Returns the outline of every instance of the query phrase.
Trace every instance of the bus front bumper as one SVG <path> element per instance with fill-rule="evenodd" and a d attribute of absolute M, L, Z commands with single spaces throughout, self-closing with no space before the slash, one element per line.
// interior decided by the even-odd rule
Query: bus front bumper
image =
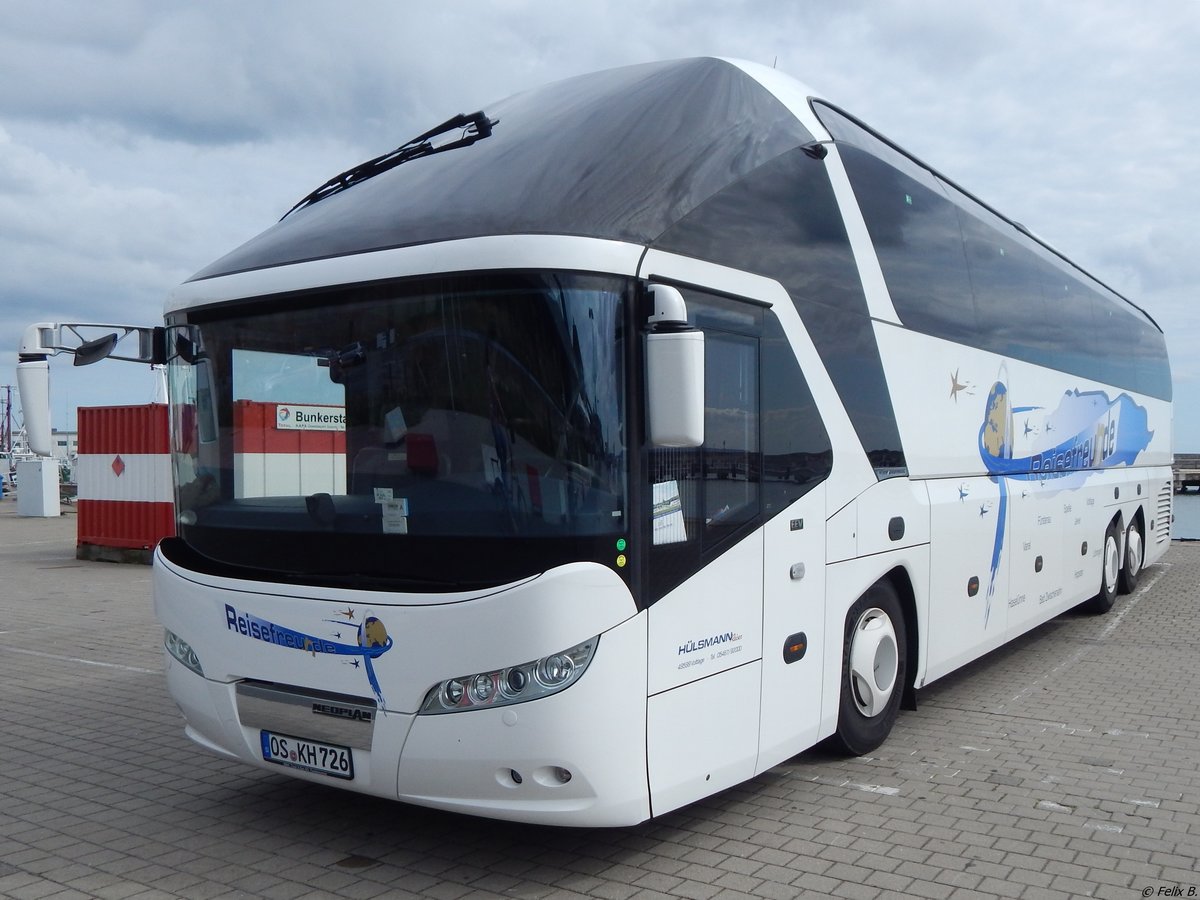
<path fill-rule="evenodd" d="M 264 760 L 262 728 L 239 717 L 237 684 L 205 679 L 164 652 L 168 688 L 185 718 L 188 738 L 213 753 L 306 781 L 439 809 L 514 821 L 571 826 L 621 826 L 646 820 L 650 814 L 645 752 L 645 619 L 639 615 L 606 633 L 585 675 L 564 692 L 523 704 L 438 715 L 418 715 L 378 710 L 368 749 L 353 747 L 353 779 L 344 779 Z"/>

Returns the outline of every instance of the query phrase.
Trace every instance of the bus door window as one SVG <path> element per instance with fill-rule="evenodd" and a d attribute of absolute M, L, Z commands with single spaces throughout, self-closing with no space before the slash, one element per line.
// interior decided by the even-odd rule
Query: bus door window
<path fill-rule="evenodd" d="M 653 544 L 659 545 L 711 539 L 753 518 L 758 512 L 759 475 L 758 449 L 758 349 L 756 339 L 706 331 L 705 374 L 705 444 L 699 448 L 654 450 L 652 465 L 654 515 Z"/>
<path fill-rule="evenodd" d="M 701 303 L 688 296 L 690 317 L 695 312 L 698 326 L 705 331 L 705 443 L 699 448 L 652 448 L 649 455 L 652 563 L 649 569 L 651 599 L 659 598 L 721 552 L 760 518 L 761 458 L 760 427 L 759 340 L 756 333 L 732 333 L 707 326 L 712 319 L 705 313 L 719 312 L 721 308 L 701 309 Z M 761 327 L 761 309 L 745 306 L 745 322 L 747 332 L 757 332 Z M 718 324 L 730 325 L 725 316 Z"/>

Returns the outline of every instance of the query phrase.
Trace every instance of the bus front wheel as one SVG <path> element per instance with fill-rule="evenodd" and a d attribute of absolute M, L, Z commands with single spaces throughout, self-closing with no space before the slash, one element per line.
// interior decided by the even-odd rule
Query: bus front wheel
<path fill-rule="evenodd" d="M 880 582 L 872 586 L 851 608 L 846 618 L 838 725 L 832 740 L 836 748 L 853 755 L 862 755 L 879 747 L 890 733 L 898 712 L 905 684 L 906 670 L 906 624 L 898 597 L 890 582 Z"/>

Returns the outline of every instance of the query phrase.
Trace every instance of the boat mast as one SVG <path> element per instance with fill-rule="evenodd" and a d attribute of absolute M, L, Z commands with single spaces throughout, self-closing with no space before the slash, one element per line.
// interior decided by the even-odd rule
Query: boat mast
<path fill-rule="evenodd" d="M 0 450 L 11 458 L 12 442 L 12 385 L 4 385 L 3 387 L 6 393 L 5 399 L 4 416 L 2 423 L 0 423 Z"/>

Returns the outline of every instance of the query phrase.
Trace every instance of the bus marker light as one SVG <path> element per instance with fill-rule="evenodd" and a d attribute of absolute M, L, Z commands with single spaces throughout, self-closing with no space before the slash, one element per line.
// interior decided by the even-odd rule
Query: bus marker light
<path fill-rule="evenodd" d="M 787 638 L 784 645 L 783 654 L 783 659 L 786 664 L 790 664 L 800 660 L 806 655 L 808 641 L 805 632 L 801 632 L 792 635 Z"/>

